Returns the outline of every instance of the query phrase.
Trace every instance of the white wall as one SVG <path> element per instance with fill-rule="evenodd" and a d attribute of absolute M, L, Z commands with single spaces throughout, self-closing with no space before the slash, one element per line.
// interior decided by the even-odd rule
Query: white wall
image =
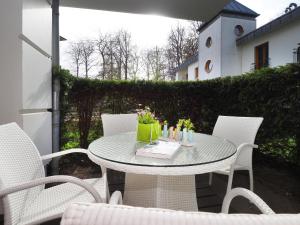
<path fill-rule="evenodd" d="M 42 154 L 47 154 L 51 153 L 52 144 L 51 129 L 51 113 L 46 111 L 52 107 L 51 88 L 52 84 L 51 75 L 51 59 L 44 55 L 51 55 L 52 42 L 51 38 L 52 28 L 52 14 L 51 7 L 46 0 L 0 0 L 0 27 L 1 31 L 0 40 L 0 125 L 16 121 L 33 140 Z M 30 44 L 26 43 L 22 38 L 23 35 L 29 40 Z"/>
<path fill-rule="evenodd" d="M 220 76 L 221 72 L 221 18 L 218 18 L 215 22 L 202 31 L 199 36 L 199 68 L 200 80 L 204 80 L 216 78 Z M 212 72 L 208 73 L 205 70 L 205 65 L 207 61 L 208 60 L 212 60 L 213 66 Z M 206 41 L 208 37 L 212 37 L 212 46 L 209 48 L 206 47 Z"/>
<path fill-rule="evenodd" d="M 51 60 L 44 56 L 29 45 L 27 43 L 23 42 L 23 77 L 22 87 L 23 109 L 48 109 L 52 107 L 51 100 L 52 102 L 52 92 L 51 85 L 52 81 L 51 76 Z"/>
<path fill-rule="evenodd" d="M 51 86 L 52 81 L 51 76 L 51 60 L 31 46 L 24 42 L 23 43 L 23 83 L 23 91 L 22 95 L 23 99 L 23 109 L 48 109 L 52 107 L 51 100 L 52 102 L 52 90 Z M 51 56 L 52 46 L 51 40 L 52 30 L 52 11 L 50 6 L 46 0 L 23 0 L 22 29 L 22 34 L 26 36 L 31 41 L 46 53 Z"/>
<path fill-rule="evenodd" d="M 222 38 L 221 53 L 221 76 L 229 76 L 240 75 L 242 66 L 241 53 L 239 49 L 236 44 L 236 39 L 239 37 L 235 33 L 235 27 L 240 24 L 244 30 L 244 35 L 256 29 L 256 20 L 247 19 L 243 18 L 237 18 L 221 16 L 222 26 L 222 30 L 221 34 Z"/>
<path fill-rule="evenodd" d="M 266 42 L 269 42 L 269 50 L 270 66 L 274 67 L 287 64 L 293 62 L 293 49 L 297 47 L 298 43 L 300 43 L 300 21 L 296 21 L 289 24 L 280 29 L 256 39 L 242 46 L 239 46 L 242 52 L 242 73 L 248 72 L 254 67 L 251 65 L 255 60 L 255 47 Z"/>
<path fill-rule="evenodd" d="M 196 67 L 197 68 L 199 63 L 197 62 L 195 62 L 188 66 L 188 80 L 191 81 L 195 81 L 196 79 L 195 74 L 196 76 L 195 72 Z"/>
<path fill-rule="evenodd" d="M 50 55 L 51 55 L 52 49 L 51 36 L 52 38 L 52 11 L 50 6 L 47 0 L 23 0 L 23 12 L 22 29 L 22 33 L 26 36 L 42 49 Z"/>
<path fill-rule="evenodd" d="M 22 104 L 22 86 L 19 80 L 21 79 L 20 75 L 22 72 L 22 51 L 20 51 L 22 44 L 21 40 L 18 37 L 21 31 L 22 25 L 22 0 L 0 0 L 0 28 L 1 32 L 0 37 L 0 124 L 11 122 L 17 122 L 21 125 L 21 117 L 19 114 L 19 110 Z"/>

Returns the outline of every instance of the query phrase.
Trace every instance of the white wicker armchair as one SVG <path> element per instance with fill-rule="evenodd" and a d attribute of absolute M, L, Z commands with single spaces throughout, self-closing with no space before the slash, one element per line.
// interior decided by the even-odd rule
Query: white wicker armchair
<path fill-rule="evenodd" d="M 46 177 L 42 160 L 47 160 L 64 155 L 76 152 L 87 154 L 86 150 L 80 149 L 70 150 L 41 157 L 35 146 L 28 136 L 14 123 L 10 124 L 2 125 L 0 127 L 0 200 L 2 200 L 4 208 L 4 221 L 5 225 L 25 224 L 36 224 L 61 217 L 66 207 L 73 202 L 107 202 L 107 188 L 106 175 L 105 170 L 102 179 L 93 179 L 83 180 L 69 176 L 58 176 Z M 117 192 L 112 195 L 111 203 L 121 202 L 121 194 Z M 44 185 L 50 183 L 63 183 L 46 190 Z"/>
<path fill-rule="evenodd" d="M 183 225 L 181 224 L 190 225 L 198 224 L 205 225 L 285 225 L 300 225 L 300 214 L 291 215 L 287 214 L 276 214 L 256 195 L 247 189 L 236 188 L 229 192 L 224 199 L 222 213 L 218 214 L 213 213 L 191 212 L 176 211 L 161 209 L 157 209 L 134 207 L 114 205 L 98 204 L 74 203 L 66 210 L 62 218 L 61 225 L 92 225 L 96 224 L 107 225 L 131 225 L 135 224 L 142 225 Z M 245 214 L 234 214 L 228 215 L 228 209 L 232 199 L 237 196 L 242 196 L 248 199 L 262 211 L 263 215 Z"/>
<path fill-rule="evenodd" d="M 237 148 L 237 151 L 235 163 L 232 164 L 231 167 L 225 168 L 223 170 L 215 171 L 217 173 L 229 176 L 228 181 L 227 189 L 227 193 L 231 190 L 232 186 L 234 171 L 239 170 L 245 170 L 249 171 L 250 189 L 252 191 L 254 191 L 254 184 L 252 164 L 252 158 L 253 148 L 258 148 L 258 146 L 254 144 L 256 135 L 261 124 L 264 118 L 252 117 L 241 117 L 223 116 L 219 116 L 213 131 L 213 136 L 221 137 L 235 144 Z M 213 184 L 212 183 L 212 173 L 210 173 L 209 180 L 209 185 Z"/>

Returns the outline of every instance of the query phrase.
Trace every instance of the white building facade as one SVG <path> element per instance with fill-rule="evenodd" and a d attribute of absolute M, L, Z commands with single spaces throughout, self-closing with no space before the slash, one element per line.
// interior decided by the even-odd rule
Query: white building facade
<path fill-rule="evenodd" d="M 237 45 L 241 52 L 242 62 L 242 73 L 248 72 L 252 69 L 261 67 L 265 64 L 270 67 L 275 67 L 287 64 L 288 63 L 300 63 L 300 8 L 298 8 L 286 15 L 252 32 L 238 40 L 237 41 Z M 262 52 L 262 57 L 259 56 L 261 50 Z"/>
<path fill-rule="evenodd" d="M 300 62 L 300 7 L 295 7 L 282 16 L 261 27 L 256 30 L 256 18 L 258 14 L 238 2 L 233 0 L 216 16 L 211 20 L 203 25 L 199 29 L 198 80 L 206 80 L 220 77 L 240 75 L 247 72 L 264 67 L 274 67 L 296 62 Z M 177 74 L 183 74 L 177 77 L 179 81 L 181 77 L 185 77 L 192 81 L 192 74 L 184 75 L 188 69 L 184 72 L 180 66 Z M 191 64 L 184 67 L 187 68 L 195 65 Z"/>

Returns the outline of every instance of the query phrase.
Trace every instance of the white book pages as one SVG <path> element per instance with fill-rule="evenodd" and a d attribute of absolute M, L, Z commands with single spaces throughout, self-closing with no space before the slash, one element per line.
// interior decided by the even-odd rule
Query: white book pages
<path fill-rule="evenodd" d="M 150 157 L 154 158 L 167 159 L 171 159 L 174 155 L 179 149 L 180 147 L 180 143 L 176 142 L 170 142 L 158 141 L 158 143 L 154 145 L 147 145 L 142 148 L 141 148 L 136 151 L 136 155 L 139 156 Z"/>

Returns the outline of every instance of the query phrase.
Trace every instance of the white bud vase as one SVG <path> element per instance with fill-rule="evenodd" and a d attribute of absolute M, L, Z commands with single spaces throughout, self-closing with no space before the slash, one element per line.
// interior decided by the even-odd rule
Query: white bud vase
<path fill-rule="evenodd" d="M 182 143 L 185 144 L 188 142 L 188 135 L 187 130 L 185 127 L 183 130 L 182 139 Z"/>
<path fill-rule="evenodd" d="M 166 125 L 164 125 L 163 132 L 163 136 L 164 138 L 168 138 L 168 126 Z"/>
<path fill-rule="evenodd" d="M 189 130 L 188 133 L 188 139 L 189 143 L 192 143 L 193 142 L 193 138 L 194 132 L 193 130 Z"/>

